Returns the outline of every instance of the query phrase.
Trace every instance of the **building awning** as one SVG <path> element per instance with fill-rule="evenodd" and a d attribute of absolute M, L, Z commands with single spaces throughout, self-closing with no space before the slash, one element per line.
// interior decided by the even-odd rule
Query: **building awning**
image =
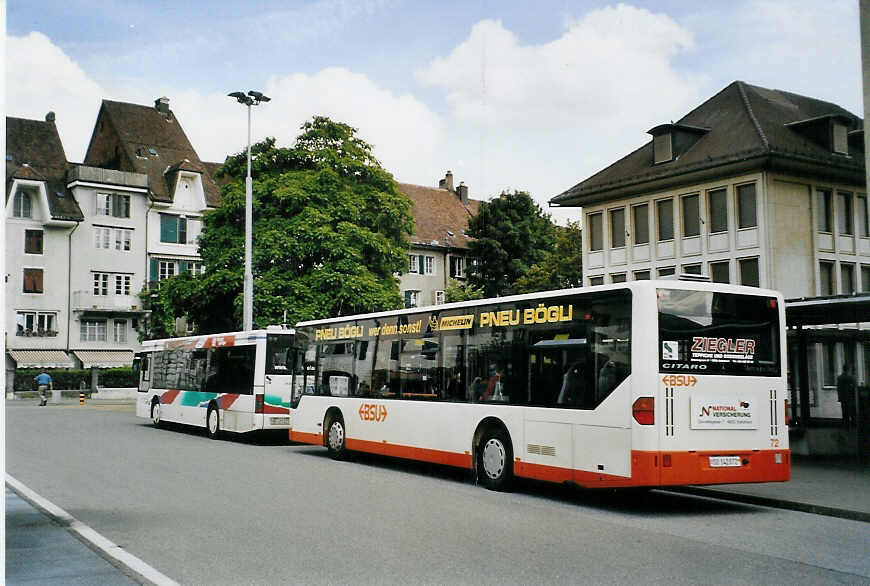
<path fill-rule="evenodd" d="M 870 294 L 863 293 L 852 295 L 847 295 L 791 299 L 785 300 L 786 321 L 788 326 L 800 326 L 870 322 Z"/>
<path fill-rule="evenodd" d="M 74 364 L 73 360 L 66 352 L 59 350 L 8 350 L 10 356 L 16 363 L 17 368 L 73 368 Z"/>
<path fill-rule="evenodd" d="M 84 368 L 107 368 L 131 366 L 133 361 L 133 352 L 128 350 L 74 350 L 73 353 L 82 363 Z"/>

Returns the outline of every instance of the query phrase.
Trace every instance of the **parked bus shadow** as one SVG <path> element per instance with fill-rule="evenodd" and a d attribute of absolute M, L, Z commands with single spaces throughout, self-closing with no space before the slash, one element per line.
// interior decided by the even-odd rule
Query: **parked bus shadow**
<path fill-rule="evenodd" d="M 222 432 L 218 441 L 227 441 L 252 445 L 272 446 L 293 445 L 289 440 L 289 430 L 259 430 L 246 433 L 240 433 Z M 206 428 L 194 427 L 178 423 L 162 422 L 158 431 L 163 432 L 168 432 L 197 437 L 208 437 Z M 155 429 L 154 423 L 148 422 L 140 422 L 141 426 L 148 428 Z"/>
<path fill-rule="evenodd" d="M 512 493 L 526 496 L 621 513 L 629 512 L 644 516 L 692 516 L 700 514 L 746 514 L 756 509 L 751 505 L 686 494 L 680 494 L 660 489 L 630 488 L 618 489 L 589 489 L 569 484 L 555 484 L 525 479 L 515 479 L 512 488 Z M 354 464 L 466 484 L 475 484 L 474 471 L 448 466 L 360 452 L 351 452 L 348 457 Z M 328 452 L 322 448 L 305 444 L 290 444 L 291 446 L 313 448 L 304 450 L 294 450 L 295 453 L 313 457 L 329 459 Z"/>

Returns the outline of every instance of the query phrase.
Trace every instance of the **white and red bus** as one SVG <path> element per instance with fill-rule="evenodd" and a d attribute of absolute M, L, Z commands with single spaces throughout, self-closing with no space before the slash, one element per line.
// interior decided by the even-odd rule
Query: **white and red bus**
<path fill-rule="evenodd" d="M 216 438 L 224 431 L 241 433 L 258 430 L 285 429 L 289 428 L 289 408 L 292 397 L 294 350 L 294 331 L 271 326 L 266 330 L 260 330 L 147 341 L 143 342 L 143 350 L 136 355 L 133 366 L 138 378 L 137 416 L 152 420 L 157 427 L 165 421 L 208 428 L 209 437 Z"/>
<path fill-rule="evenodd" d="M 642 281 L 482 300 L 299 323 L 296 328 L 304 380 L 292 402 L 290 440 L 326 446 L 335 459 L 355 450 L 474 469 L 480 483 L 492 489 L 504 489 L 515 476 L 594 487 L 620 487 L 784 481 L 791 477 L 786 416 L 785 338 L 783 300 L 778 292 L 755 288 L 675 281 Z"/>

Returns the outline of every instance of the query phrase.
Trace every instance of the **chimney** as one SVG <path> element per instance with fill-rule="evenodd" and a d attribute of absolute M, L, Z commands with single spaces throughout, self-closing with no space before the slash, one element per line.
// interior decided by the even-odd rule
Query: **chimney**
<path fill-rule="evenodd" d="M 443 187 L 449 191 L 454 192 L 453 175 L 451 170 L 448 170 L 446 173 Z"/>
<path fill-rule="evenodd" d="M 53 111 L 49 111 L 45 116 L 45 121 L 51 123 L 55 123 L 55 114 Z"/>
<path fill-rule="evenodd" d="M 468 204 L 468 186 L 465 185 L 463 180 L 459 185 L 457 189 L 457 193 L 461 202 L 464 204 Z"/>
<path fill-rule="evenodd" d="M 169 114 L 169 98 L 164 96 L 159 98 L 155 100 L 155 108 L 160 112 L 164 114 Z"/>

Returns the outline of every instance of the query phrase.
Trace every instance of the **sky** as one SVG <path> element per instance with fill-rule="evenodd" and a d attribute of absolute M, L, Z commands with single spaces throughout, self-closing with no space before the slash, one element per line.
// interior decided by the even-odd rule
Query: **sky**
<path fill-rule="evenodd" d="M 650 141 L 649 128 L 680 118 L 735 80 L 831 101 L 862 117 L 858 0 L 769 0 L 618 2 L 587 0 L 443 0 L 195 1 L 9 0 L 6 5 L 6 115 L 41 120 L 52 110 L 69 161 L 82 162 L 102 99 L 150 105 L 165 95 L 202 161 L 218 161 L 245 148 L 248 130 L 245 108 L 226 95 L 233 91 L 260 90 L 273 100 L 252 109 L 252 140 L 275 136 L 279 144 L 290 147 L 305 121 L 322 114 L 354 126 L 396 181 L 432 186 L 449 170 L 469 187 L 470 198 L 487 200 L 506 190 L 527 190 L 556 221 L 579 220 L 578 208 L 548 208 L 548 200 Z"/>

